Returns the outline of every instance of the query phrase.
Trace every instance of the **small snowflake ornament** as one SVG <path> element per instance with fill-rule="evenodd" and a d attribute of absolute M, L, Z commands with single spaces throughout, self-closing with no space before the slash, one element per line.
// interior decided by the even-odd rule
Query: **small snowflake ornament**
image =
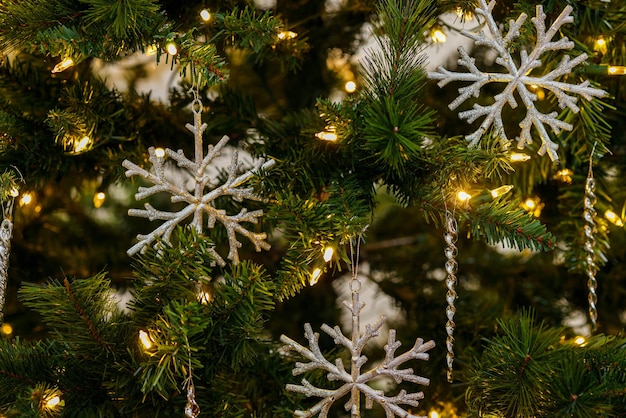
<path fill-rule="evenodd" d="M 204 213 L 208 216 L 207 227 L 212 229 L 217 221 L 226 227 L 230 251 L 227 258 L 235 264 L 239 262 L 238 250 L 242 245 L 236 234 L 242 235 L 252 242 L 256 251 L 267 250 L 271 247 L 265 240 L 267 234 L 251 232 L 240 224 L 246 222 L 256 224 L 263 211 L 257 210 L 249 212 L 245 207 L 237 214 L 231 215 L 213 206 L 214 201 L 221 196 L 229 196 L 240 203 L 245 199 L 258 201 L 263 200 L 249 188 L 241 187 L 255 175 L 253 170 L 269 170 L 275 163 L 274 159 L 259 163 L 256 168 L 240 174 L 242 165 L 238 160 L 238 152 L 234 152 L 228 170 L 228 179 L 219 186 L 212 184 L 208 171 L 210 165 L 230 139 L 225 135 L 215 146 L 209 145 L 207 155 L 203 155 L 202 135 L 207 126 L 201 122 L 201 101 L 196 98 L 192 105 L 194 116 L 194 125 L 187 124 L 186 128 L 194 134 L 195 144 L 195 161 L 189 160 L 182 151 L 164 150 L 166 155 L 177 162 L 178 167 L 187 171 L 192 177 L 194 186 L 191 192 L 184 187 L 179 186 L 165 176 L 164 157 L 157 155 L 153 147 L 149 148 L 149 159 L 153 167 L 152 173 L 127 160 L 121 164 L 126 168 L 126 177 L 137 175 L 154 184 L 149 187 L 140 187 L 134 198 L 140 200 L 160 192 L 170 193 L 172 203 L 183 202 L 187 205 L 180 210 L 173 212 L 157 210 L 147 202 L 144 209 L 130 209 L 128 213 L 132 216 L 164 221 L 159 227 L 149 234 L 137 236 L 138 242 L 126 252 L 131 256 L 144 250 L 159 238 L 169 243 L 170 235 L 177 225 L 192 217 L 191 225 L 197 232 L 202 233 Z M 212 248 L 210 250 L 217 264 L 224 267 L 225 259 Z"/>
<path fill-rule="evenodd" d="M 567 107 L 576 114 L 580 109 L 576 104 L 578 95 L 588 100 L 606 95 L 605 91 L 591 87 L 587 80 L 579 84 L 573 84 L 557 81 L 559 77 L 571 72 L 573 68 L 585 61 L 588 57 L 584 53 L 573 59 L 566 55 L 556 68 L 541 76 L 531 75 L 532 70 L 541 67 L 540 55 L 549 51 L 568 50 L 575 46 L 566 36 L 552 42 L 562 25 L 573 22 L 571 5 L 566 7 L 547 30 L 545 24 L 546 16 L 541 5 L 536 5 L 536 16 L 531 20 L 536 30 L 536 43 L 531 51 L 521 50 L 519 62 L 515 61 L 509 50 L 511 43 L 521 35 L 519 31 L 528 16 L 522 13 L 516 21 L 510 20 L 508 32 L 504 36 L 500 32 L 497 24 L 492 16 L 495 0 L 487 4 L 485 0 L 479 0 L 476 14 L 485 18 L 485 23 L 491 33 L 491 39 L 482 30 L 478 34 L 463 30 L 462 34 L 471 39 L 477 44 L 489 47 L 497 53 L 496 63 L 504 68 L 505 73 L 485 73 L 478 69 L 474 61 L 461 46 L 458 49 L 460 57 L 458 64 L 468 69 L 468 73 L 449 71 L 440 66 L 437 71 L 429 73 L 429 77 L 441 81 L 437 84 L 441 87 L 453 81 L 472 82 L 468 85 L 458 89 L 460 95 L 448 106 L 453 110 L 470 98 L 479 96 L 481 88 L 490 83 L 505 83 L 504 91 L 494 96 L 494 103 L 486 106 L 475 104 L 473 108 L 459 113 L 459 118 L 464 119 L 471 123 L 480 118 L 484 117 L 479 129 L 466 137 L 472 147 L 477 145 L 484 133 L 492 127 L 497 133 L 506 147 L 510 141 L 503 127 L 502 112 L 506 103 L 515 109 L 518 105 L 516 94 L 527 109 L 525 118 L 520 122 L 521 131 L 518 140 L 518 147 L 522 148 L 528 143 L 533 143 L 531 131 L 533 125 L 543 143 L 538 152 L 542 156 L 546 151 L 553 161 L 558 161 L 557 146 L 550 137 L 548 129 L 557 135 L 563 130 L 572 130 L 573 126 L 557 118 L 557 112 L 544 114 L 534 106 L 538 96 L 531 90 L 538 88 L 542 88 L 554 94 L 561 109 Z"/>
<path fill-rule="evenodd" d="M 309 323 L 305 324 L 305 336 L 309 342 L 309 349 L 282 334 L 281 339 L 287 349 L 294 350 L 310 361 L 306 363 L 297 362 L 292 374 L 298 375 L 314 369 L 326 370 L 328 381 L 339 381 L 344 383 L 337 389 L 317 388 L 304 378 L 301 385 L 287 384 L 287 390 L 301 393 L 309 397 L 322 398 L 314 406 L 305 411 L 295 411 L 295 417 L 312 417 L 317 415 L 321 418 L 326 418 L 333 403 L 349 393 L 350 397 L 343 407 L 350 412 L 352 418 L 360 418 L 360 394 L 364 394 L 366 408 L 371 409 L 375 401 L 384 409 L 387 418 L 400 417 L 416 417 L 400 405 L 418 406 L 420 400 L 424 398 L 423 392 L 407 393 L 403 388 L 396 396 L 388 396 L 382 391 L 373 388 L 367 384 L 378 378 L 391 378 L 398 384 L 405 381 L 423 385 L 429 385 L 429 379 L 415 375 L 412 368 L 398 369 L 402 365 L 411 359 L 428 360 L 430 355 L 426 352 L 435 346 L 433 340 L 425 343 L 419 338 L 410 350 L 397 356 L 395 352 L 402 344 L 395 339 L 395 330 L 390 329 L 387 343 L 384 347 L 386 354 L 384 361 L 365 372 L 361 370 L 368 360 L 361 352 L 368 342 L 379 335 L 379 331 L 387 318 L 382 317 L 373 325 L 367 324 L 362 335 L 360 328 L 360 312 L 366 304 L 359 301 L 360 282 L 354 275 L 350 285 L 352 296 L 352 303 L 344 301 L 344 305 L 352 314 L 352 337 L 348 339 L 337 325 L 333 328 L 325 324 L 321 325 L 322 330 L 334 339 L 335 343 L 349 349 L 351 357 L 350 370 L 346 370 L 342 358 L 337 358 L 334 363 L 326 359 L 322 353 L 318 344 L 319 334 L 313 332 Z"/>

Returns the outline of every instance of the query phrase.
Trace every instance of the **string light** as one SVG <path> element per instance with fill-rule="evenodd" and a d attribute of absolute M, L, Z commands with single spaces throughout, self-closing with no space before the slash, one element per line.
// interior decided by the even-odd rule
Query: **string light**
<path fill-rule="evenodd" d="M 347 81 L 344 86 L 344 88 L 346 92 L 351 93 L 355 92 L 357 87 L 356 83 L 353 81 Z"/>
<path fill-rule="evenodd" d="M 145 53 L 147 56 L 151 56 L 156 54 L 158 50 L 158 49 L 156 45 L 149 45 L 146 49 Z"/>
<path fill-rule="evenodd" d="M 169 55 L 174 56 L 178 53 L 178 49 L 175 43 L 171 42 L 169 42 L 166 46 L 166 50 Z"/>
<path fill-rule="evenodd" d="M 605 218 L 615 225 L 619 227 L 623 227 L 625 225 L 624 224 L 621 218 L 613 211 L 609 209 L 610 210 L 606 210 L 604 214 Z"/>
<path fill-rule="evenodd" d="M 431 410 L 428 415 L 428 418 L 439 418 L 440 416 L 438 412 L 434 410 Z"/>
<path fill-rule="evenodd" d="M 95 208 L 100 208 L 103 204 L 106 198 L 106 194 L 103 192 L 99 192 L 95 194 L 93 198 L 93 203 Z"/>
<path fill-rule="evenodd" d="M 0 329 L 3 335 L 4 334 L 6 336 L 11 336 L 13 333 L 13 328 L 10 324 L 6 323 L 3 323 Z"/>
<path fill-rule="evenodd" d="M 209 11 L 207 9 L 203 9 L 200 13 L 200 15 L 201 19 L 205 22 L 207 22 L 211 19 L 211 15 Z"/>
<path fill-rule="evenodd" d="M 586 341 L 585 337 L 581 336 L 576 336 L 574 339 L 574 343 L 581 347 L 585 345 Z"/>
<path fill-rule="evenodd" d="M 52 70 L 52 73 L 58 73 L 63 71 L 73 66 L 74 62 L 72 58 L 67 57 L 57 64 L 55 66 Z"/>
<path fill-rule="evenodd" d="M 159 147 L 155 149 L 155 156 L 159 158 L 163 158 L 165 155 L 165 151 L 164 149 Z"/>
<path fill-rule="evenodd" d="M 595 41 L 594 44 L 594 51 L 599 52 L 603 54 L 607 54 L 607 42 L 605 38 L 603 36 L 599 36 Z"/>
<path fill-rule="evenodd" d="M 573 177 L 572 179 L 573 174 L 574 174 L 572 170 L 568 168 L 566 168 L 556 172 L 554 176 L 554 179 L 559 180 L 565 183 L 570 184 L 573 182 Z"/>
<path fill-rule="evenodd" d="M 280 31 L 277 36 L 279 40 L 292 39 L 297 37 L 298 35 L 297 33 L 290 31 Z"/>
<path fill-rule="evenodd" d="M 544 206 L 545 206 L 537 196 L 533 198 L 528 198 L 523 202 L 521 203 L 521 207 L 534 216 L 539 217 Z"/>
<path fill-rule="evenodd" d="M 319 280 L 320 277 L 322 273 L 322 270 L 319 268 L 315 268 L 317 269 L 314 269 L 310 276 L 309 283 L 311 286 L 315 285 Z"/>
<path fill-rule="evenodd" d="M 315 137 L 316 136 L 319 139 L 327 141 L 336 141 L 337 139 L 336 129 L 335 127 L 331 125 L 332 126 L 327 126 L 324 131 L 316 133 Z"/>
<path fill-rule="evenodd" d="M 332 260 L 334 253 L 334 249 L 331 247 L 326 247 L 324 251 L 324 253 L 323 258 L 325 262 L 328 262 Z"/>
<path fill-rule="evenodd" d="M 447 37 L 441 26 L 436 25 L 438 26 L 433 27 L 430 32 L 430 36 L 433 42 L 436 43 L 445 43 L 447 39 Z"/>
<path fill-rule="evenodd" d="M 514 152 L 510 154 L 509 158 L 511 162 L 522 162 L 527 161 L 532 158 L 528 154 L 522 153 Z"/>
<path fill-rule="evenodd" d="M 30 204 L 33 200 L 33 196 L 32 193 L 28 192 L 25 192 L 22 196 L 19 201 L 19 205 L 21 206 L 25 206 Z"/>
<path fill-rule="evenodd" d="M 539 101 L 544 100 L 545 98 L 545 91 L 540 87 L 534 84 L 529 85 L 530 89 L 535 95 Z"/>
<path fill-rule="evenodd" d="M 91 140 L 88 136 L 84 136 L 81 140 L 75 143 L 74 142 L 73 152 L 76 153 L 80 153 L 88 149 L 89 146 L 91 142 Z"/>
<path fill-rule="evenodd" d="M 53 409 L 61 403 L 61 401 L 60 396 L 56 395 L 55 395 L 47 399 L 45 404 L 46 408 L 51 409 Z"/>
<path fill-rule="evenodd" d="M 140 330 L 139 333 L 139 338 L 141 342 L 145 349 L 150 349 L 153 345 L 152 341 L 149 336 L 144 330 Z"/>
<path fill-rule="evenodd" d="M 465 202 L 469 200 L 472 196 L 468 193 L 464 191 L 459 191 L 457 194 L 457 199 L 461 201 L 461 202 Z"/>
<path fill-rule="evenodd" d="M 511 190 L 512 190 L 514 186 L 510 185 L 505 185 L 499 187 L 495 189 L 490 190 L 491 195 L 494 199 L 507 193 Z"/>
<path fill-rule="evenodd" d="M 10 191 L 9 193 L 11 195 L 9 196 L 16 197 L 19 195 L 19 192 L 17 188 L 13 187 Z"/>
<path fill-rule="evenodd" d="M 626 67 L 622 66 L 608 66 L 608 74 L 611 75 L 626 75 Z"/>
<path fill-rule="evenodd" d="M 456 8 L 455 12 L 458 17 L 463 21 L 472 21 L 473 19 L 473 14 L 472 12 L 468 10 L 468 11 L 465 10 L 460 6 Z"/>

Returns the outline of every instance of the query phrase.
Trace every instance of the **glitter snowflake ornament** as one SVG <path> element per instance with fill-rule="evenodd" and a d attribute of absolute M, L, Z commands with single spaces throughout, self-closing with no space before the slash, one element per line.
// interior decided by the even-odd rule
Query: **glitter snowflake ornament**
<path fill-rule="evenodd" d="M 474 59 L 469 56 L 462 46 L 458 48 L 460 56 L 458 63 L 470 72 L 457 72 L 449 71 L 440 66 L 437 71 L 429 73 L 430 78 L 440 80 L 438 84 L 441 88 L 452 81 L 471 82 L 469 85 L 459 88 L 459 96 L 448 105 L 452 111 L 471 97 L 478 97 L 482 87 L 490 83 L 505 83 L 504 91 L 494 96 L 493 104 L 485 106 L 474 104 L 473 108 L 459 113 L 459 117 L 471 123 L 484 116 L 483 121 L 477 130 L 466 137 L 472 147 L 477 145 L 485 132 L 491 128 L 499 135 L 504 145 L 508 146 L 510 141 L 503 127 L 502 112 L 506 103 L 512 108 L 518 107 L 518 97 L 527 109 L 525 117 L 519 124 L 521 129 L 517 142 L 519 149 L 532 142 L 531 128 L 534 126 L 542 142 L 538 154 L 542 155 L 547 152 L 552 161 L 558 161 L 557 151 L 558 146 L 550 137 L 548 129 L 557 135 L 563 130 L 572 131 L 573 126 L 557 118 L 557 112 L 543 113 L 534 106 L 538 98 L 533 91 L 539 88 L 544 89 L 554 94 L 561 109 L 568 108 L 575 113 L 579 112 L 576 94 L 590 101 L 594 97 L 602 97 L 607 94 L 602 90 L 591 87 L 587 80 L 579 84 L 571 84 L 557 80 L 588 58 L 584 53 L 572 59 L 566 54 L 557 66 L 546 74 L 538 76 L 531 74 L 535 69 L 541 67 L 540 56 L 546 52 L 572 49 L 575 44 L 566 37 L 553 41 L 563 24 L 573 23 L 572 6 L 567 6 L 546 31 L 546 16 L 541 5 L 536 5 L 536 16 L 531 19 L 536 31 L 536 43 L 530 52 L 522 49 L 520 53 L 519 62 L 515 61 L 509 49 L 513 41 L 520 36 L 520 29 L 528 16 L 523 13 L 514 21 L 509 21 L 509 30 L 504 36 L 500 32 L 497 24 L 492 16 L 495 0 L 487 4 L 485 0 L 479 0 L 476 14 L 483 17 L 492 37 L 488 37 L 482 30 L 478 34 L 463 30 L 461 34 L 475 41 L 476 45 L 481 45 L 493 49 L 498 55 L 495 62 L 504 68 L 504 73 L 483 72 L 476 67 Z"/>
<path fill-rule="evenodd" d="M 274 159 L 259 163 L 255 168 L 241 174 L 243 164 L 238 161 L 238 153 L 234 151 L 228 170 L 228 177 L 224 183 L 218 186 L 212 184 L 209 172 L 209 166 L 219 154 L 230 139 L 225 135 L 215 146 L 209 145 L 207 155 L 203 155 L 202 135 L 207 126 L 201 122 L 202 103 L 197 97 L 192 104 L 194 123 L 185 125 L 194 135 L 195 145 L 195 162 L 188 159 L 181 150 L 177 151 L 166 149 L 165 154 L 176 162 L 179 168 L 188 171 L 193 181 L 193 191 L 178 185 L 165 176 L 165 156 L 159 156 L 153 147 L 149 148 L 149 159 L 154 169 L 149 172 L 126 159 L 122 164 L 127 170 L 125 174 L 129 177 L 138 175 L 154 185 L 140 188 L 134 197 L 138 200 L 144 199 L 157 193 L 164 192 L 171 194 L 172 203 L 182 202 L 187 204 L 181 210 L 171 212 L 158 210 L 147 202 L 144 209 L 130 209 L 128 213 L 132 216 L 164 221 L 159 227 L 149 234 L 137 236 L 138 242 L 126 252 L 131 256 L 142 251 L 154 243 L 160 238 L 167 242 L 176 226 L 192 216 L 191 225 L 198 233 L 202 232 L 204 214 L 207 214 L 207 227 L 212 229 L 217 221 L 226 227 L 230 251 L 226 258 L 237 264 L 239 260 L 238 250 L 242 245 L 236 234 L 244 236 L 251 241 L 257 251 L 267 250 L 271 247 L 265 240 L 267 234 L 251 232 L 241 224 L 245 222 L 256 224 L 259 217 L 263 215 L 263 210 L 248 211 L 245 207 L 236 215 L 227 214 L 225 210 L 216 208 L 213 203 L 221 196 L 230 196 L 233 200 L 241 202 L 245 199 L 259 201 L 263 200 L 249 188 L 241 187 L 255 175 L 254 170 L 269 170 L 275 163 Z M 215 249 L 209 248 L 217 264 L 224 266 L 226 261 Z"/>
<path fill-rule="evenodd" d="M 410 350 L 398 356 L 394 353 L 402 344 L 395 339 L 395 330 L 390 330 L 387 343 L 384 347 L 386 354 L 384 361 L 365 372 L 360 371 L 369 359 L 361 353 L 368 342 L 379 335 L 379 331 L 387 318 L 382 317 L 373 325 L 368 324 L 363 335 L 360 329 L 360 313 L 366 303 L 359 302 L 360 282 L 354 274 L 350 284 L 352 302 L 343 301 L 345 306 L 351 313 L 352 321 L 352 338 L 345 337 L 338 325 L 333 328 L 325 324 L 321 325 L 322 330 L 333 338 L 336 344 L 346 347 L 351 352 L 350 370 L 346 370 L 342 358 L 337 358 L 334 363 L 327 360 L 322 353 L 318 344 L 319 334 L 313 332 L 309 323 L 305 324 L 305 336 L 310 344 L 308 349 L 285 335 L 280 336 L 287 350 L 294 350 L 310 361 L 306 363 L 297 362 L 292 374 L 297 375 L 316 369 L 326 370 L 328 380 L 343 382 L 337 389 L 317 388 L 304 378 L 301 385 L 287 384 L 287 390 L 304 394 L 308 397 L 317 397 L 322 399 L 307 411 L 295 411 L 295 417 L 312 417 L 317 415 L 321 418 L 326 418 L 333 403 L 349 393 L 350 397 L 343 407 L 350 412 L 352 418 L 360 417 L 360 400 L 361 392 L 365 397 L 365 407 L 370 410 L 376 401 L 384 410 L 387 418 L 400 417 L 416 417 L 400 405 L 418 406 L 420 400 L 424 398 L 423 392 L 407 393 L 403 388 L 396 396 L 387 396 L 384 391 L 375 389 L 367 384 L 378 378 L 393 379 L 397 384 L 406 381 L 429 386 L 429 379 L 415 375 L 412 368 L 398 369 L 402 365 L 411 359 L 428 360 L 430 355 L 426 352 L 435 346 L 433 340 L 425 343 L 419 338 Z"/>

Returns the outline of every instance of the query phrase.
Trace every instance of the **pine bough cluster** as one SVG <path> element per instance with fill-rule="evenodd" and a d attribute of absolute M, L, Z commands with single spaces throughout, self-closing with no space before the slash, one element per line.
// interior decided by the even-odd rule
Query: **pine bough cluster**
<path fill-rule="evenodd" d="M 449 109 L 454 110 L 471 97 L 479 97 L 481 88 L 490 83 L 506 83 L 505 89 L 494 97 L 494 103 L 486 106 L 475 104 L 472 109 L 460 112 L 458 117 L 471 123 L 484 116 L 485 118 L 477 130 L 466 137 L 472 147 L 477 145 L 483 135 L 489 128 L 493 128 L 507 147 L 510 141 L 503 127 L 502 112 L 507 102 L 513 109 L 519 105 L 513 93 L 517 92 L 527 110 L 526 115 L 519 125 L 521 129 L 517 145 L 520 149 L 532 142 L 531 127 L 535 127 L 542 141 L 538 154 L 542 155 L 547 152 L 553 162 L 558 160 L 557 150 L 559 145 L 552 141 L 546 127 L 557 135 L 563 130 L 573 130 L 573 125 L 557 119 L 557 112 L 543 113 L 536 108 L 537 95 L 531 91 L 540 87 L 551 92 L 556 96 L 560 109 L 569 108 L 574 114 L 578 112 L 577 97 L 570 95 L 575 93 L 590 101 L 594 97 L 603 97 L 606 93 L 602 90 L 590 87 L 588 79 L 578 85 L 557 81 L 558 78 L 571 72 L 573 68 L 585 61 L 588 57 L 584 53 L 571 60 L 566 54 L 559 65 L 548 73 L 540 76 L 531 75 L 532 71 L 541 66 L 540 56 L 548 51 L 567 50 L 572 49 L 575 44 L 566 37 L 551 41 L 563 24 L 573 23 L 572 6 L 566 6 L 547 31 L 545 23 L 546 16 L 541 5 L 536 5 L 536 17 L 531 19 L 536 31 L 536 43 L 531 51 L 521 50 L 519 66 L 515 61 L 509 49 L 512 42 L 520 36 L 520 29 L 528 17 L 523 12 L 516 21 L 510 20 L 507 35 L 502 35 L 491 13 L 495 5 L 495 0 L 487 4 L 485 0 L 479 0 L 479 5 L 476 9 L 476 15 L 484 17 L 492 37 L 488 37 L 482 30 L 478 34 L 463 30 L 461 34 L 475 41 L 476 45 L 488 46 L 497 53 L 496 63 L 505 69 L 506 73 L 497 73 L 483 72 L 476 67 L 474 58 L 470 57 L 463 47 L 457 48 L 460 55 L 458 64 L 468 69 L 470 73 L 464 73 L 449 71 L 440 66 L 437 71 L 429 73 L 429 77 L 441 81 L 437 84 L 442 87 L 453 81 L 471 82 L 472 84 L 459 88 L 459 96 L 449 104 Z"/>
<path fill-rule="evenodd" d="M 238 160 L 238 152 L 234 152 L 228 170 L 228 179 L 221 185 L 211 189 L 211 178 L 208 171 L 209 166 L 228 142 L 230 137 L 224 136 L 215 146 L 209 145 L 207 155 L 203 156 L 202 134 L 208 125 L 201 123 L 201 110 L 194 110 L 194 125 L 189 124 L 185 126 L 194 134 L 195 144 L 195 161 L 189 160 L 182 151 L 165 150 L 166 155 L 177 162 L 178 166 L 190 174 L 194 183 L 193 193 L 171 181 L 165 176 L 164 158 L 157 156 L 154 147 L 149 148 L 149 160 L 153 166 L 153 172 L 148 171 L 125 159 L 122 165 L 127 169 L 126 177 L 137 175 L 154 184 L 149 187 L 140 187 L 135 197 L 138 201 L 160 192 L 170 193 L 172 203 L 183 202 L 188 205 L 176 212 L 159 211 L 147 202 L 144 209 L 130 209 L 128 213 L 133 216 L 166 221 L 148 235 L 139 234 L 136 238 L 140 241 L 127 251 L 131 256 L 151 245 L 161 237 L 166 243 L 177 225 L 193 215 L 192 226 L 198 233 L 202 233 L 204 212 L 208 215 L 208 227 L 213 228 L 217 220 L 226 227 L 230 250 L 227 258 L 235 264 L 239 262 L 238 250 L 242 245 L 237 238 L 236 233 L 240 234 L 250 240 L 258 251 L 270 249 L 270 244 L 265 241 L 266 234 L 249 231 L 240 223 L 245 222 L 256 224 L 263 211 L 257 210 L 249 212 L 245 207 L 236 215 L 228 215 L 225 210 L 214 207 L 212 203 L 221 196 L 229 196 L 234 200 L 240 202 L 245 199 L 259 201 L 263 199 L 256 195 L 251 188 L 240 187 L 254 176 L 254 170 L 268 170 L 276 163 L 273 159 L 260 164 L 254 169 L 240 174 L 242 165 Z M 213 248 L 208 249 L 215 258 L 217 264 L 224 266 L 226 260 Z M 198 100 L 193 106 L 202 107 Z"/>
<path fill-rule="evenodd" d="M 314 333 L 309 323 L 305 324 L 305 336 L 309 342 L 309 349 L 284 335 L 280 336 L 287 350 L 294 350 L 310 361 L 306 363 L 297 362 L 292 374 L 297 375 L 317 369 L 327 371 L 327 380 L 344 382 L 338 389 L 327 389 L 316 387 L 303 378 L 301 385 L 288 384 L 286 389 L 312 397 L 323 398 L 307 411 L 295 411 L 295 415 L 301 417 L 311 417 L 319 414 L 319 418 L 326 418 L 334 402 L 349 393 L 351 398 L 345 403 L 345 410 L 350 412 L 353 418 L 360 417 L 360 393 L 365 394 L 366 408 L 371 409 L 375 401 L 384 409 L 387 418 L 400 417 L 416 417 L 399 405 L 418 406 L 420 400 L 424 398 L 423 392 L 407 393 L 403 388 L 396 396 L 387 396 L 383 391 L 374 389 L 367 384 L 378 378 L 391 378 L 398 384 L 405 381 L 423 385 L 429 385 L 429 379 L 415 375 L 412 368 L 397 369 L 411 359 L 428 360 L 430 355 L 426 352 L 435 346 L 434 341 L 425 342 L 420 337 L 410 350 L 398 356 L 394 353 L 402 344 L 395 339 L 395 330 L 390 329 L 387 343 L 384 347 L 386 355 L 382 363 L 362 374 L 361 369 L 369 359 L 361 353 L 368 342 L 379 335 L 379 331 L 386 319 L 383 315 L 374 325 L 366 325 L 364 334 L 360 330 L 360 312 L 366 304 L 359 301 L 360 282 L 354 279 L 351 283 L 352 297 L 352 304 L 344 300 L 343 305 L 352 313 L 352 338 L 345 337 L 338 325 L 332 328 L 324 323 L 320 329 L 333 338 L 335 343 L 348 348 L 351 358 L 350 371 L 346 370 L 341 358 L 337 358 L 334 364 L 325 358 L 319 347 L 319 333 Z"/>

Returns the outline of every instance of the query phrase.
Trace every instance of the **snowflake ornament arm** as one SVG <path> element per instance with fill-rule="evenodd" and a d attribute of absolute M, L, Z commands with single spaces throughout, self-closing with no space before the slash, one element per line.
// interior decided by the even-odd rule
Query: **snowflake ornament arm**
<path fill-rule="evenodd" d="M 188 159 L 181 150 L 176 151 L 165 149 L 166 155 L 176 161 L 178 166 L 186 171 L 192 176 L 194 184 L 193 193 L 172 183 L 165 175 L 164 159 L 156 155 L 154 147 L 149 148 L 149 160 L 153 167 L 153 172 L 147 171 L 126 159 L 122 164 L 127 170 L 125 174 L 129 177 L 138 175 L 154 185 L 140 188 L 134 197 L 138 200 L 144 199 L 157 193 L 164 192 L 171 194 L 172 203 L 183 202 L 187 204 L 183 209 L 173 212 L 157 210 L 148 203 L 144 205 L 145 209 L 129 209 L 129 215 L 165 222 L 149 234 L 137 236 L 138 242 L 126 252 L 131 256 L 143 250 L 160 238 L 167 242 L 176 226 L 193 215 L 191 225 L 197 232 L 202 233 L 204 213 L 208 216 L 207 227 L 213 228 L 216 222 L 223 224 L 227 231 L 230 252 L 226 258 L 237 264 L 239 260 L 238 250 L 242 245 L 235 234 L 240 234 L 252 242 L 256 251 L 267 250 L 271 247 L 265 240 L 267 234 L 251 232 L 240 224 L 246 222 L 256 224 L 263 211 L 257 210 L 249 212 L 244 207 L 237 215 L 228 215 L 225 210 L 215 208 L 212 204 L 220 196 L 229 196 L 234 200 L 241 202 L 245 199 L 259 201 L 263 199 L 256 195 L 251 188 L 241 187 L 255 175 L 252 170 L 239 175 L 243 165 L 238 161 L 238 153 L 234 152 L 228 170 L 228 177 L 223 184 L 205 193 L 211 179 L 208 173 L 209 166 L 230 139 L 225 135 L 215 146 L 209 145 L 207 155 L 203 157 L 202 135 L 207 126 L 201 122 L 201 103 L 197 99 L 194 103 L 194 124 L 185 125 L 194 135 L 195 143 L 195 162 Z M 255 170 L 268 170 L 276 163 L 273 159 L 258 164 Z M 226 260 L 213 248 L 209 248 L 217 264 L 224 266 Z"/>
<path fill-rule="evenodd" d="M 520 29 L 528 16 L 522 13 L 516 21 L 510 20 L 508 32 L 503 36 L 491 14 L 496 0 L 492 0 L 487 6 L 486 0 L 480 0 L 475 14 L 484 17 L 492 38 L 487 37 L 482 30 L 477 34 L 465 30 L 461 33 L 478 44 L 493 49 L 498 55 L 495 62 L 505 69 L 506 73 L 485 73 L 478 69 L 474 61 L 461 46 L 458 50 L 460 55 L 458 64 L 468 69 L 469 73 L 459 73 L 447 70 L 440 66 L 437 71 L 429 73 L 430 78 L 440 80 L 438 84 L 440 88 L 453 81 L 464 81 L 472 83 L 459 89 L 459 96 L 448 105 L 452 111 L 472 97 L 479 97 L 481 88 L 487 84 L 497 82 L 506 83 L 504 90 L 495 96 L 493 104 L 486 106 L 475 104 L 473 108 L 459 113 L 459 118 L 471 123 L 484 116 L 484 119 L 478 129 L 466 137 L 472 147 L 477 145 L 485 132 L 491 127 L 499 134 L 505 147 L 510 142 L 504 129 L 502 118 L 502 110 L 507 103 L 512 109 L 518 106 L 517 100 L 514 94 L 516 92 L 527 110 L 526 115 L 520 123 L 521 130 L 517 145 L 521 149 L 528 143 L 532 143 L 531 127 L 535 127 L 542 142 L 538 154 L 542 155 L 547 152 L 553 161 L 558 161 L 557 149 L 558 145 L 551 139 L 547 128 L 557 135 L 563 130 L 573 130 L 573 125 L 557 119 L 557 111 L 546 114 L 540 112 L 535 106 L 537 95 L 532 92 L 531 88 L 543 88 L 554 94 L 561 109 L 567 107 L 576 114 L 580 109 L 576 104 L 578 95 L 590 101 L 593 97 L 603 97 L 607 94 L 602 90 L 591 87 L 588 80 L 576 85 L 557 81 L 557 78 L 569 73 L 578 65 L 585 61 L 588 56 L 584 53 L 573 59 L 566 55 L 555 69 L 542 76 L 530 76 L 531 72 L 542 65 L 540 57 L 545 51 L 568 50 L 575 46 L 567 37 L 552 41 L 563 24 L 573 23 L 572 6 L 566 6 L 547 31 L 545 24 L 546 16 L 540 4 L 536 8 L 536 16 L 531 19 L 536 31 L 537 40 L 531 52 L 521 50 L 519 65 L 514 60 L 508 48 L 511 42 L 520 36 Z"/>
<path fill-rule="evenodd" d="M 425 343 L 419 338 L 410 350 L 396 357 L 395 353 L 402 343 L 395 340 L 395 330 L 390 330 L 388 340 L 385 346 L 386 356 L 382 363 L 362 374 L 361 369 L 367 361 L 367 357 L 361 353 L 368 342 L 379 335 L 379 331 L 386 319 L 382 316 L 374 325 L 367 325 L 362 335 L 360 331 L 360 313 L 365 304 L 359 301 L 360 282 L 355 278 L 351 283 L 352 303 L 344 301 L 344 305 L 352 313 L 352 338 L 346 337 L 337 325 L 333 328 L 325 324 L 320 327 L 327 334 L 333 338 L 336 344 L 344 346 L 349 349 L 351 357 L 350 371 L 346 370 L 342 360 L 338 357 L 333 364 L 325 358 L 319 347 L 319 334 L 313 332 L 309 323 L 305 324 L 305 336 L 309 343 L 309 349 L 282 334 L 281 341 L 286 344 L 285 348 L 296 351 L 308 360 L 308 363 L 297 362 L 292 374 L 297 375 L 316 369 L 326 370 L 328 380 L 345 382 L 338 388 L 333 390 L 316 387 L 303 378 L 301 385 L 288 384 L 287 390 L 303 394 L 309 397 L 320 397 L 320 401 L 306 411 L 295 411 L 295 416 L 304 417 L 312 417 L 319 414 L 320 418 L 326 418 L 335 401 L 350 393 L 350 397 L 344 406 L 346 411 L 350 411 L 352 418 L 360 417 L 360 394 L 364 393 L 366 409 L 372 408 L 374 401 L 383 407 L 387 418 L 400 417 L 415 417 L 399 405 L 418 406 L 419 402 L 424 396 L 423 392 L 407 393 L 404 389 L 394 396 L 387 396 L 383 391 L 374 389 L 367 384 L 377 378 L 382 377 L 392 378 L 398 384 L 404 381 L 425 385 L 430 383 L 429 379 L 415 375 L 412 368 L 398 369 L 401 365 L 412 359 L 428 360 L 430 354 L 426 352 L 435 346 L 433 340 Z"/>

